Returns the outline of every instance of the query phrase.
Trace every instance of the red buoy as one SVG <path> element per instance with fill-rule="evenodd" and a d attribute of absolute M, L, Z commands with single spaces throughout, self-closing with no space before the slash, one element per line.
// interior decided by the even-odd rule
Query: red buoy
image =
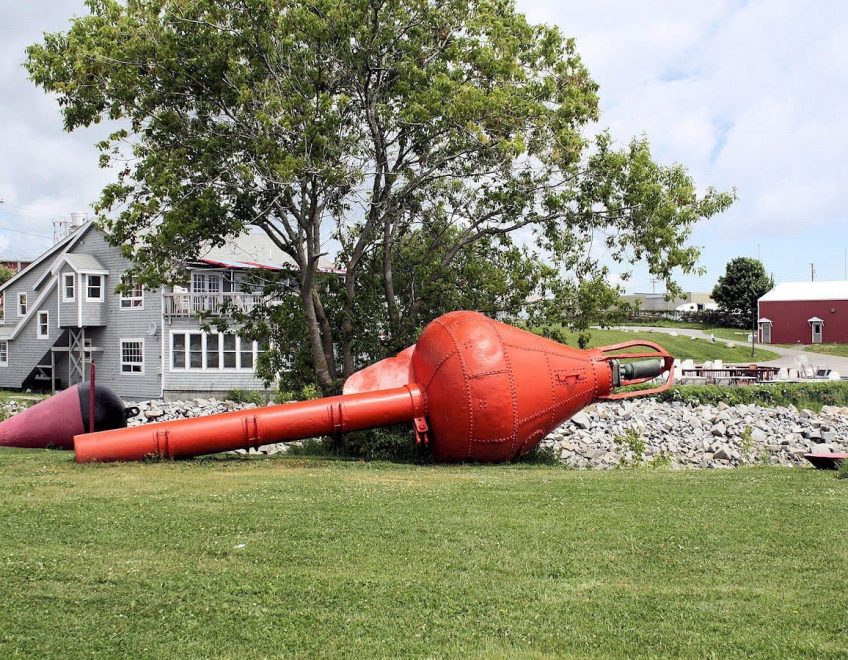
<path fill-rule="evenodd" d="M 484 462 L 511 460 L 533 448 L 549 432 L 594 400 L 628 398 L 662 391 L 671 386 L 673 357 L 652 342 L 635 341 L 591 350 L 578 350 L 472 312 L 462 311 L 440 316 L 427 326 L 415 346 L 367 368 L 348 379 L 343 396 L 221 414 L 75 436 L 76 461 L 140 460 L 146 456 L 186 457 L 299 439 L 412 421 L 419 441 L 431 442 L 435 459 L 441 461 L 474 460 Z M 645 382 L 667 371 L 668 378 L 660 387 L 632 392 L 613 393 L 616 387 Z M 621 350 L 640 345 L 651 351 L 622 354 Z M 636 358 L 642 362 L 624 362 Z"/>
<path fill-rule="evenodd" d="M 94 401 L 91 400 L 92 388 L 87 384 L 72 386 L 0 423 L 0 446 L 28 448 L 48 448 L 74 449 L 73 436 L 84 433 L 90 426 L 91 411 L 94 410 L 93 428 L 98 431 L 126 427 L 126 410 L 120 398 L 107 387 L 101 386 L 94 388 Z"/>

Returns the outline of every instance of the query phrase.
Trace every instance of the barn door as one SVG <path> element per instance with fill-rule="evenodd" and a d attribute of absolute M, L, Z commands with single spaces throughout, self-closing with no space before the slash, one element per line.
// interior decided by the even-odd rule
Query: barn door
<path fill-rule="evenodd" d="M 822 322 L 811 322 L 812 334 L 812 344 L 822 344 Z"/>
<path fill-rule="evenodd" d="M 771 323 L 762 323 L 760 326 L 760 330 L 761 334 L 760 343 L 765 344 L 771 344 Z"/>

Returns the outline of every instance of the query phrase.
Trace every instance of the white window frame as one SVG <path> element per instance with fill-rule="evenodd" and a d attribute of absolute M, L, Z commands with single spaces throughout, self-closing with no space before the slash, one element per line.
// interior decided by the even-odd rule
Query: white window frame
<path fill-rule="evenodd" d="M 5 340 L 0 340 L 0 367 L 7 367 L 9 364 L 9 341 L 4 339 Z"/>
<path fill-rule="evenodd" d="M 120 375 L 125 376 L 143 376 L 145 372 L 145 363 L 144 359 L 145 351 L 145 343 L 143 338 L 120 338 L 119 343 Z M 141 363 L 124 361 L 124 343 L 138 343 L 140 347 Z M 125 366 L 141 366 L 139 371 L 131 370 L 127 371 L 123 370 Z"/>
<path fill-rule="evenodd" d="M 259 355 L 258 341 L 251 341 L 252 367 L 241 367 L 242 337 L 238 333 L 211 333 L 195 330 L 173 330 L 170 334 L 170 344 L 169 371 L 177 373 L 196 373 L 203 372 L 254 374 Z M 202 367 L 190 367 L 190 338 L 191 334 L 201 334 Z M 224 367 L 224 338 L 225 334 L 231 334 L 236 337 L 235 348 L 235 355 L 236 367 Z M 208 335 L 218 335 L 218 367 L 207 367 L 207 339 Z M 174 366 L 174 338 L 179 335 L 185 337 L 183 367 Z"/>
<path fill-rule="evenodd" d="M 124 310 L 144 310 L 144 286 L 139 284 L 139 295 L 134 295 L 135 291 L 127 292 L 121 292 L 120 295 L 119 309 Z M 134 280 L 131 284 L 135 287 L 135 283 Z"/>
<path fill-rule="evenodd" d="M 37 339 L 49 339 L 49 311 L 45 310 L 39 310 L 37 316 Z M 42 332 L 42 317 L 45 319 L 43 324 L 45 332 Z"/>
<path fill-rule="evenodd" d="M 62 274 L 62 302 L 75 302 L 76 298 L 76 274 L 72 272 L 66 272 Z M 68 285 L 68 280 L 70 278 L 71 297 L 67 295 Z"/>
<path fill-rule="evenodd" d="M 23 291 L 19 291 L 16 298 L 17 304 L 17 315 L 19 319 L 25 317 L 28 312 L 28 297 L 27 292 Z M 23 306 L 23 314 L 21 310 Z M 21 300 L 23 296 L 23 303 Z"/>
<path fill-rule="evenodd" d="M 101 274 L 91 273 L 85 275 L 85 302 L 103 302 L 104 300 L 105 277 Z M 99 297 L 94 297 L 89 295 L 90 284 L 90 280 L 92 277 L 96 277 L 100 279 L 99 290 Z"/>

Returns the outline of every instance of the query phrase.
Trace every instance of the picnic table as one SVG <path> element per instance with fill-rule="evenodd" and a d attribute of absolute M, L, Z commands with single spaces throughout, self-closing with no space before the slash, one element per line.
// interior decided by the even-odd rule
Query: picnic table
<path fill-rule="evenodd" d="M 699 366 L 682 370 L 682 377 L 685 379 L 702 381 L 708 384 L 721 384 L 744 385 L 768 382 L 772 382 L 776 380 L 779 369 L 775 367 L 762 366 L 754 364 L 752 365 L 726 365 L 718 367 L 713 366 L 709 367 Z"/>

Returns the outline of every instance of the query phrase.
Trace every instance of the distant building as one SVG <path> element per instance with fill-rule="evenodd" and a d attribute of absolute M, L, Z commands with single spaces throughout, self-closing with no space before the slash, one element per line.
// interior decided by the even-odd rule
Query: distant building
<path fill-rule="evenodd" d="M 790 282 L 780 284 L 758 299 L 758 318 L 760 343 L 794 343 L 809 344 L 832 343 L 848 343 L 848 281 L 823 281 L 819 282 Z"/>
<path fill-rule="evenodd" d="M 0 256 L 0 265 L 11 270 L 16 273 L 20 271 L 29 266 L 33 262 L 28 260 L 10 259 L 5 259 Z"/>
<path fill-rule="evenodd" d="M 687 292 L 666 300 L 666 293 L 635 293 L 622 296 L 622 300 L 636 307 L 638 311 L 645 312 L 692 312 L 712 310 L 718 307 L 709 293 L 695 292 Z"/>
<path fill-rule="evenodd" d="M 162 287 L 150 289 L 137 284 L 128 292 L 118 293 L 114 290 L 132 264 L 93 222 L 71 226 L 70 233 L 0 287 L 4 300 L 4 314 L 0 324 L 0 388 L 60 389 L 86 380 L 90 363 L 96 361 L 98 382 L 109 385 L 122 397 L 130 400 L 180 396 L 186 392 L 220 392 L 235 389 L 262 389 L 265 383 L 254 372 L 260 354 L 268 344 L 240 336 L 237 328 L 224 332 L 205 328 L 200 314 L 225 310 L 225 302 L 247 311 L 261 300 L 261 287 L 253 283 L 253 275 L 268 271 L 284 271 L 296 277 L 296 265 L 264 234 L 245 234 L 220 247 L 206 250 L 200 259 L 186 264 L 188 287 Z M 331 262 L 320 262 L 320 272 L 339 274 Z"/>

